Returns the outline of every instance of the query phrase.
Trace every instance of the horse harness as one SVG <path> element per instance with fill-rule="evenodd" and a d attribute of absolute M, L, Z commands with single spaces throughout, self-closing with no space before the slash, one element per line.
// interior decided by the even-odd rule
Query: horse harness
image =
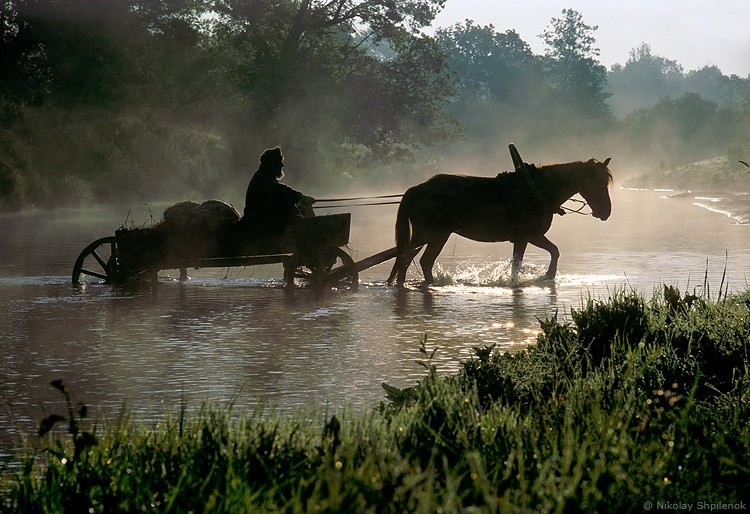
<path fill-rule="evenodd" d="M 541 192 L 536 186 L 528 169 L 529 165 L 523 161 L 519 153 L 514 144 L 509 144 L 509 149 L 513 163 L 516 172 L 521 174 L 524 178 L 535 200 L 541 200 L 542 196 Z M 572 198 L 568 200 L 582 204 L 577 209 L 573 209 L 560 205 L 558 209 L 554 212 L 563 216 L 567 212 L 575 213 L 583 215 L 588 215 L 582 211 L 588 204 L 585 200 L 581 200 Z M 589 215 L 593 215 L 593 211 L 587 214 Z"/>

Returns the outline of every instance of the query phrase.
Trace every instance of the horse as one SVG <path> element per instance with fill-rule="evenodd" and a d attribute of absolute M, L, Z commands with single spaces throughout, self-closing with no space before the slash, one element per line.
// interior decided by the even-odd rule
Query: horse
<path fill-rule="evenodd" d="M 550 252 L 550 263 L 543 279 L 554 280 L 560 254 L 556 245 L 545 236 L 551 225 L 554 214 L 564 214 L 562 204 L 576 194 L 580 194 L 591 208 L 593 216 L 605 222 L 611 214 L 609 187 L 613 182 L 612 174 L 608 167 L 611 157 L 602 162 L 592 160 L 539 166 L 524 165 L 524 169 L 501 173 L 494 177 L 440 174 L 406 190 L 400 202 L 395 225 L 396 260 L 388 280 L 389 284 L 403 285 L 408 267 L 422 247 L 426 247 L 420 261 L 426 285 L 434 282 L 432 266 L 452 233 L 480 242 L 513 242 L 513 269 L 517 271 L 522 261 L 528 243 Z"/>

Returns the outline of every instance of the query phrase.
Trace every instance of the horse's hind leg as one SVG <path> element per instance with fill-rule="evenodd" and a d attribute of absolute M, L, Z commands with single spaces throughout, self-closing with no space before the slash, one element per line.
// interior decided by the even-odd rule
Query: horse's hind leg
<path fill-rule="evenodd" d="M 558 262 L 560 254 L 558 247 L 543 235 L 538 236 L 529 240 L 530 243 L 549 252 L 551 257 L 550 265 L 544 277 L 547 279 L 554 279 L 556 275 Z"/>
<path fill-rule="evenodd" d="M 425 251 L 420 259 L 420 264 L 422 268 L 424 276 L 424 280 L 426 284 L 430 284 L 434 283 L 434 279 L 432 271 L 433 266 L 437 258 L 447 241 L 451 233 L 448 234 L 439 236 L 438 238 L 431 241 L 427 244 Z"/>
<path fill-rule="evenodd" d="M 402 254 L 397 255 L 394 265 L 386 283 L 391 284 L 395 278 L 396 280 L 396 284 L 400 286 L 404 284 L 407 271 L 410 264 L 422 247 L 422 245 L 415 247 Z"/>
<path fill-rule="evenodd" d="M 401 265 L 402 257 L 401 255 L 397 254 L 395 261 L 388 278 L 387 280 L 387 284 L 390 285 L 396 277 Z"/>

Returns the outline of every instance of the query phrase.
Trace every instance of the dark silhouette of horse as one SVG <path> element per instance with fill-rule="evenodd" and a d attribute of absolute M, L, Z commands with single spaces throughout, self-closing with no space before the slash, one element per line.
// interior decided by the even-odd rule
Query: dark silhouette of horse
<path fill-rule="evenodd" d="M 420 260 L 426 285 L 433 282 L 432 266 L 452 232 L 476 241 L 490 242 L 509 241 L 513 243 L 513 269 L 519 269 L 528 243 L 550 252 L 551 261 L 544 278 L 553 279 L 556 275 L 559 249 L 545 237 L 555 213 L 563 214 L 562 204 L 578 193 L 588 202 L 594 216 L 604 221 L 611 215 L 611 202 L 608 189 L 612 182 L 612 175 L 607 166 L 611 160 L 607 158 L 603 163 L 593 159 L 568 163 L 541 166 L 525 165 L 526 170 L 501 173 L 494 178 L 441 174 L 408 189 L 400 202 L 396 223 L 396 260 L 388 280 L 403 284 L 408 266 L 423 246 L 427 246 Z"/>

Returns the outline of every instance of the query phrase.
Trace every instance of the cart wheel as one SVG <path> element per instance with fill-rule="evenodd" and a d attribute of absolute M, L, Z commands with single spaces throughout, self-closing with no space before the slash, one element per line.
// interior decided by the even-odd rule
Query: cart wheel
<path fill-rule="evenodd" d="M 307 263 L 300 266 L 296 267 L 294 277 L 302 279 L 312 287 L 317 289 L 321 289 L 325 287 L 354 290 L 358 290 L 358 271 L 352 258 L 345 251 L 340 248 L 336 248 L 324 259 L 318 259 L 318 263 Z"/>
<path fill-rule="evenodd" d="M 93 242 L 82 251 L 75 262 L 72 275 L 72 281 L 73 285 L 77 285 L 81 283 L 81 279 L 83 275 L 94 277 L 108 283 L 116 281 L 118 278 L 117 250 L 116 239 L 114 236 L 104 237 Z"/>

